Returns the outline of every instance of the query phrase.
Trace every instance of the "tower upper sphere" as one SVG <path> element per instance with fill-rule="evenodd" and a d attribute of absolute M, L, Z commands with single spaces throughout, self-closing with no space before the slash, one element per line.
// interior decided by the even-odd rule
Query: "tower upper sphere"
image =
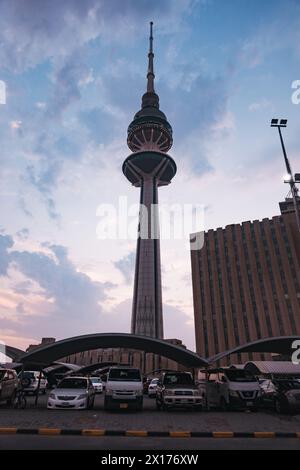
<path fill-rule="evenodd" d="M 153 34 L 153 22 L 150 22 L 150 29 L 147 76 L 147 90 L 142 97 L 142 103 L 141 110 L 136 113 L 133 120 L 128 128 L 128 134 L 127 143 L 132 152 L 137 152 L 145 150 L 149 150 L 158 151 L 166 153 L 171 147 L 173 142 L 172 135 L 172 128 L 163 112 L 159 108 L 159 96 L 155 93 L 154 84 L 155 75 L 154 72 Z"/>

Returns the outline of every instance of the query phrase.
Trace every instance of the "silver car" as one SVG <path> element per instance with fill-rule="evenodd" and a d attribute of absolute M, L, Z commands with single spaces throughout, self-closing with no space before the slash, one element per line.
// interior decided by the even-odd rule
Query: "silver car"
<path fill-rule="evenodd" d="M 95 397 L 95 390 L 91 381 L 91 380 L 85 377 L 67 377 L 62 380 L 55 389 L 53 389 L 49 395 L 47 406 L 48 409 L 57 409 L 61 408 L 72 409 L 88 409 L 93 408 Z"/>
<path fill-rule="evenodd" d="M 267 407 L 275 408 L 278 413 L 300 413 L 300 381 L 296 379 L 290 378 L 292 379 L 278 379 L 272 381 L 273 392 L 263 394 L 263 405 Z"/>

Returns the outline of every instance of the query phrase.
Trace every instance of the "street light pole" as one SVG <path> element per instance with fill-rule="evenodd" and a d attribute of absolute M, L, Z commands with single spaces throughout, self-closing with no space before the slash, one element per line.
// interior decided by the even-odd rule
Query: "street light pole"
<path fill-rule="evenodd" d="M 287 126 L 287 120 L 285 119 L 277 120 L 279 119 L 272 119 L 271 123 L 271 127 L 277 127 L 280 139 L 282 149 L 283 153 L 288 177 L 288 181 L 287 181 L 290 185 L 294 206 L 296 219 L 299 232 L 300 232 L 300 201 L 298 193 L 298 189 L 296 183 L 292 170 L 286 151 L 282 135 L 281 128 Z"/>

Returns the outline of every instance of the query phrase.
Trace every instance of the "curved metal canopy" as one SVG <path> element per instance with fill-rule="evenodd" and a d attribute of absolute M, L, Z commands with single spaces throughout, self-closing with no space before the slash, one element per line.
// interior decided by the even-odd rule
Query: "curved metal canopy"
<path fill-rule="evenodd" d="M 245 344 L 226 351 L 224 351 L 208 358 L 209 365 L 219 360 L 232 354 L 249 352 L 266 353 L 275 353 L 288 355 L 289 354 L 291 355 L 294 351 L 292 345 L 295 340 L 300 340 L 300 336 L 298 334 L 293 336 L 283 336 L 277 337 L 265 338 L 250 342 Z"/>
<path fill-rule="evenodd" d="M 100 333 L 96 334 L 91 334 L 68 338 L 45 346 L 37 348 L 30 352 L 23 355 L 19 360 L 25 364 L 45 365 L 67 356 L 83 351 L 101 348 L 119 348 L 134 349 L 156 354 L 166 357 L 188 367 L 202 367 L 208 364 L 206 360 L 190 350 L 171 344 L 166 341 L 143 336 L 121 333 Z"/>
<path fill-rule="evenodd" d="M 25 351 L 18 349 L 18 348 L 7 345 L 4 345 L 2 350 L 2 346 L 0 344 L 0 352 L 4 354 L 6 356 L 13 360 L 13 362 L 18 362 L 19 358 L 25 354 L 26 354 Z"/>

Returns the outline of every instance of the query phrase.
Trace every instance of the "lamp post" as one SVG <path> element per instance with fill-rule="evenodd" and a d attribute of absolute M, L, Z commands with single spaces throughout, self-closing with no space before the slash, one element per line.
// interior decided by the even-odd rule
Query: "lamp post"
<path fill-rule="evenodd" d="M 285 147 L 282 135 L 281 128 L 287 127 L 287 119 L 271 119 L 271 127 L 277 127 L 279 135 L 287 172 L 287 177 L 284 182 L 289 183 L 293 200 L 294 205 L 297 224 L 300 233 L 300 209 L 299 205 L 300 199 L 298 193 L 298 189 L 296 183 L 300 183 L 300 174 L 293 174 L 290 163 L 287 156 Z"/>

